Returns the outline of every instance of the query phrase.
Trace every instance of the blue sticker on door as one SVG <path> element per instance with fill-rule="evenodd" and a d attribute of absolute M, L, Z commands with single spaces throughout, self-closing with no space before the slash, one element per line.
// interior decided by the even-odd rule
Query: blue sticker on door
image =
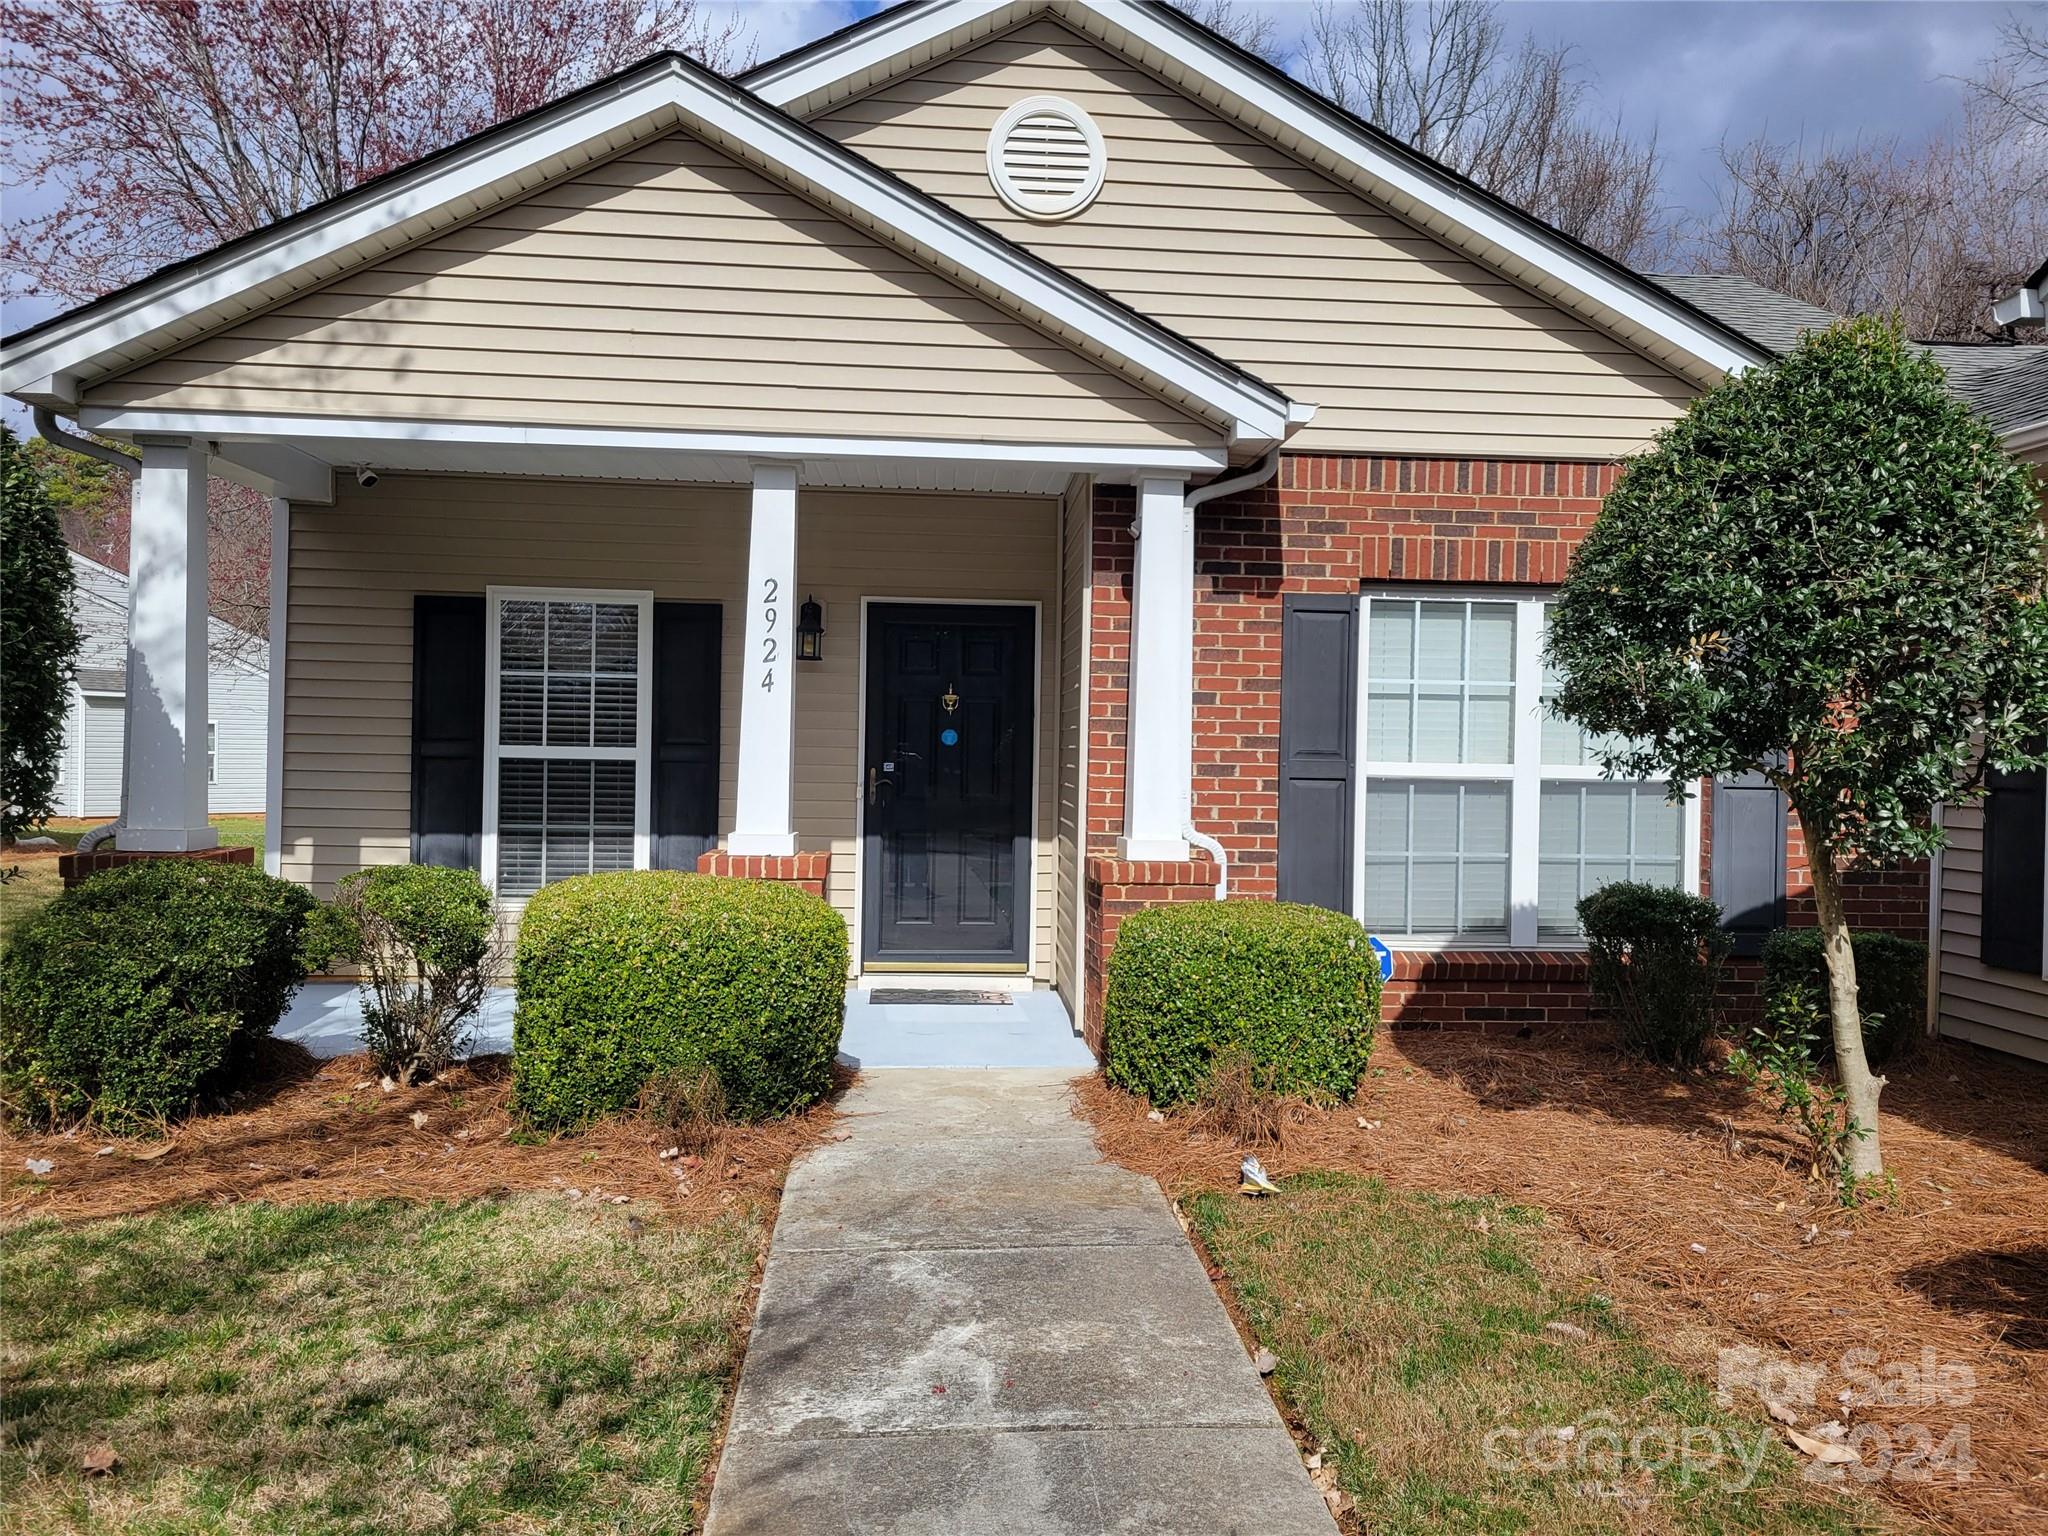
<path fill-rule="evenodd" d="M 957 745 L 959 738 L 959 732 L 952 728 L 945 728 L 940 734 L 940 740 L 942 745 L 949 747 Z"/>

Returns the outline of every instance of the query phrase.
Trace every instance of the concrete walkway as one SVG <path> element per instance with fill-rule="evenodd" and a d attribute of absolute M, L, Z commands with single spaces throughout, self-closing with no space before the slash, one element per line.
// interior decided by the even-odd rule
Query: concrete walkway
<path fill-rule="evenodd" d="M 1202 1267 L 1153 1181 L 1099 1162 L 1087 1127 L 1070 1113 L 1067 1069 L 990 1071 L 906 1070 L 865 1074 L 842 1105 L 849 1138 L 806 1155 L 787 1184 L 709 1517 L 709 1536 L 1050 1536 L 1155 1533 L 1159 1536 L 1332 1536 L 1335 1527 Z"/>

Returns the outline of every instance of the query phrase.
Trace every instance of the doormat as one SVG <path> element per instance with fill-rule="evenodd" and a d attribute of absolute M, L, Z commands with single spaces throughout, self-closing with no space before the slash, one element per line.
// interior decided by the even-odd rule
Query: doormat
<path fill-rule="evenodd" d="M 993 990 L 903 988 L 870 989 L 867 994 L 870 1003 L 878 1005 L 997 1006 L 1011 1006 L 1013 996 L 1007 991 Z"/>

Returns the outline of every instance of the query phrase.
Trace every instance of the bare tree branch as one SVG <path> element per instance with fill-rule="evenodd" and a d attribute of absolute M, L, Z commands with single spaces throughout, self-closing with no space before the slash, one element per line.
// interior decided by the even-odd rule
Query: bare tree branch
<path fill-rule="evenodd" d="M 1661 201 L 1662 163 L 1654 136 L 1645 139 L 1591 117 L 1591 90 L 1566 47 L 1542 47 L 1531 35 L 1512 45 L 1493 0 L 1435 0 L 1425 5 L 1392 0 L 1319 0 L 1312 14 L 1302 73 L 1312 86 L 1392 135 L 1568 233 L 1633 266 L 1652 264 L 1669 248 L 1673 220 Z"/>

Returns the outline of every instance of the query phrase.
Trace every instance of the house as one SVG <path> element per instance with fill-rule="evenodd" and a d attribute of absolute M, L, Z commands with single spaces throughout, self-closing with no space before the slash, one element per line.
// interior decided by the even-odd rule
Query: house
<path fill-rule="evenodd" d="M 1541 715 L 1544 606 L 1626 454 L 1770 345 L 1688 293 L 1621 267 L 1406 148 L 1168 7 L 1124 0 L 912 0 L 728 81 L 669 54 L 6 340 L 4 391 L 143 447 L 134 584 L 138 666 L 128 850 L 203 850 L 203 479 L 210 468 L 275 498 L 268 868 L 322 890 L 361 864 L 410 858 L 477 866 L 509 907 L 563 874 L 646 864 L 802 882 L 826 894 L 851 924 L 857 985 L 945 980 L 1054 989 L 1083 1028 L 1120 918 L 1152 902 L 1277 896 L 1354 910 L 1398 952 L 1387 1010 L 1398 1020 L 1492 1025 L 1584 1016 L 1575 900 L 1621 875 L 1713 891 L 1755 937 L 1803 897 L 1781 807 L 1742 784 L 1673 807 L 1660 785 L 1603 782 L 1581 735 Z M 1925 883 L 1873 881 L 1854 892 L 1857 919 L 1924 931 Z"/>
<path fill-rule="evenodd" d="M 129 604 L 127 576 L 74 551 L 70 552 L 75 588 L 73 615 L 80 638 L 53 813 L 65 816 L 114 818 L 121 810 Z M 205 741 L 206 802 L 209 813 L 260 812 L 265 808 L 269 687 L 264 644 L 248 640 L 219 618 L 210 618 Z"/>

